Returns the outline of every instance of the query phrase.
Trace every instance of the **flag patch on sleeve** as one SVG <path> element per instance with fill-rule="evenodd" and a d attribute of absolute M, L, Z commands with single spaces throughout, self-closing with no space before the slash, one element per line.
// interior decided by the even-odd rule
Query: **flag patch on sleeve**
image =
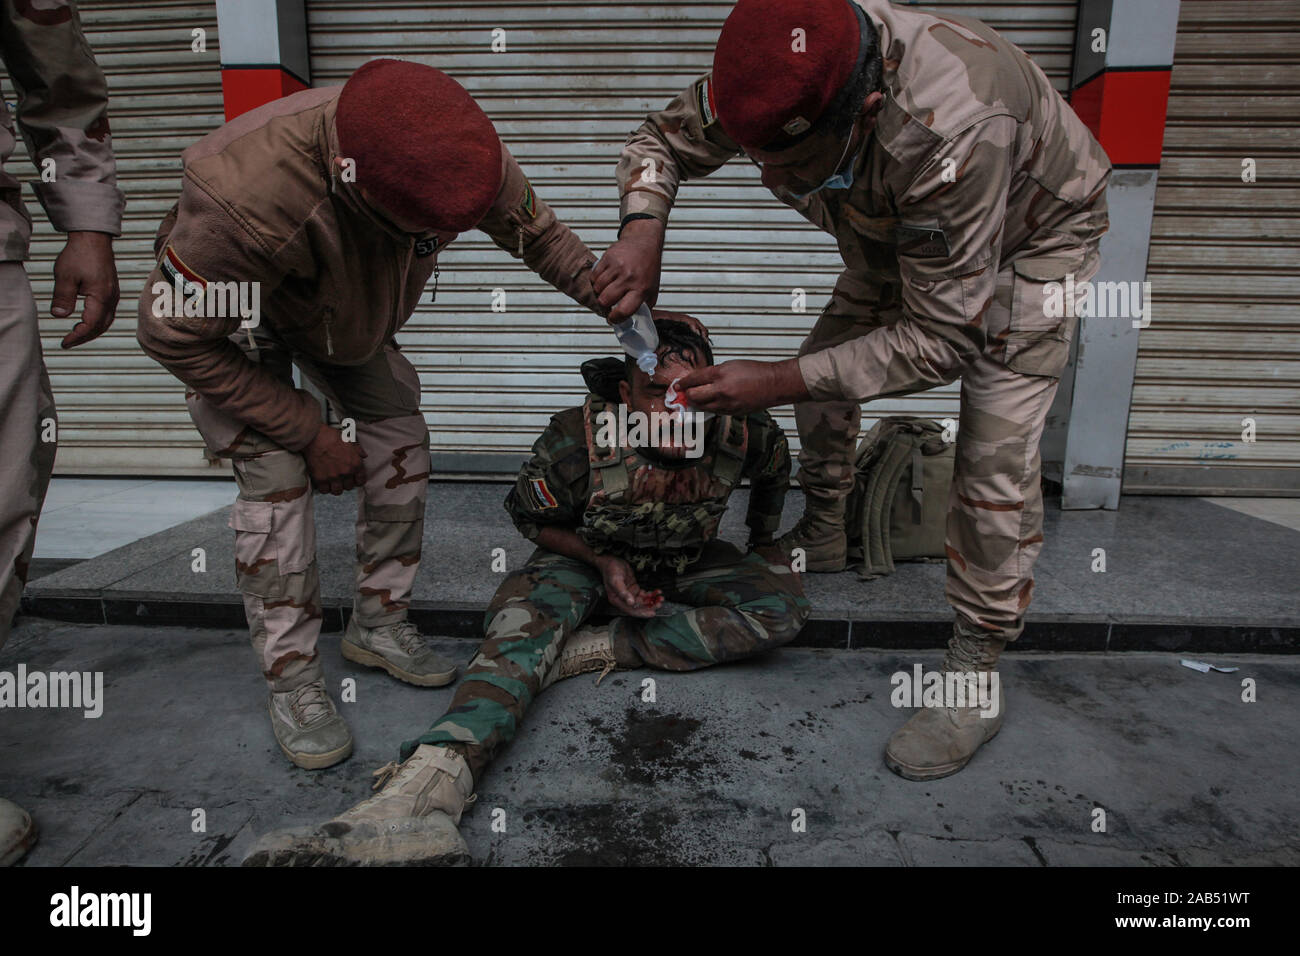
<path fill-rule="evenodd" d="M 528 481 L 528 490 L 533 510 L 543 511 L 558 507 L 558 502 L 550 490 L 544 478 L 535 478 Z"/>
<path fill-rule="evenodd" d="M 160 270 L 167 280 L 174 285 L 178 282 L 195 284 L 201 288 L 206 288 L 206 280 L 187 266 L 179 256 L 172 245 L 168 243 L 160 260 Z"/>
<path fill-rule="evenodd" d="M 778 441 L 774 443 L 764 470 L 767 472 L 774 472 L 779 468 L 783 466 L 785 457 L 784 450 L 786 446 L 784 442 Z"/>
<path fill-rule="evenodd" d="M 536 219 L 536 199 L 535 194 L 530 182 L 525 181 L 525 192 L 518 208 L 531 219 Z"/>
<path fill-rule="evenodd" d="M 717 121 L 717 113 L 711 78 L 711 73 L 697 82 L 696 87 L 699 114 L 701 118 L 701 125 L 704 130 L 709 128 Z"/>

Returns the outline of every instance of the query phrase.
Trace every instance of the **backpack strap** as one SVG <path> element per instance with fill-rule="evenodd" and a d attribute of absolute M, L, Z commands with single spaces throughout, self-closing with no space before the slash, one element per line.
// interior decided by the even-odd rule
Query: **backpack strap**
<path fill-rule="evenodd" d="M 614 414 L 607 400 L 593 393 L 588 395 L 584 405 L 584 423 L 589 465 L 591 472 L 591 497 L 595 498 L 602 490 L 608 498 L 618 496 L 627 490 L 629 483 L 627 469 L 623 465 L 623 449 L 615 434 L 612 445 L 601 445 L 596 439 L 602 429 L 599 420 L 602 413 Z"/>
<path fill-rule="evenodd" d="M 712 468 L 712 474 L 731 488 L 738 484 L 741 478 L 747 450 L 748 436 L 748 425 L 747 416 L 739 416 L 725 415 L 720 418 L 718 426 L 718 445 Z"/>
<path fill-rule="evenodd" d="M 890 514 L 898 485 L 904 469 L 912 460 L 911 442 L 905 432 L 895 429 L 888 434 L 882 451 L 871 473 L 863 506 L 863 576 L 876 576 L 892 573 L 895 569 L 890 546 Z"/>

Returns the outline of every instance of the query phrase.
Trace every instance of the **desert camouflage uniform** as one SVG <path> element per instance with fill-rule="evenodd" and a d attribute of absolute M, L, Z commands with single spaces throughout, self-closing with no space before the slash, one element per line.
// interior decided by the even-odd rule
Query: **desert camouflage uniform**
<path fill-rule="evenodd" d="M 365 455 L 366 482 L 358 488 L 354 613 L 367 628 L 405 619 L 421 555 L 425 505 L 430 466 L 428 429 L 419 407 L 420 387 L 418 372 L 393 341 L 373 358 L 360 366 L 328 366 L 293 352 L 265 329 L 255 330 L 251 347 L 243 334 L 237 338 L 247 357 L 290 386 L 295 363 L 344 417 L 353 419 L 358 446 Z M 285 449 L 258 431 L 221 411 L 192 391 L 186 396 L 191 415 L 211 452 L 231 459 L 239 491 L 229 522 L 235 533 L 235 562 L 238 587 L 243 594 L 252 642 L 266 679 L 278 691 L 290 690 L 316 675 L 315 658 L 321 618 L 312 486 L 303 455 Z"/>
<path fill-rule="evenodd" d="M 32 184 L 54 227 L 62 232 L 93 231 L 119 235 L 124 200 L 118 188 L 107 115 L 107 84 L 84 37 L 74 4 L 0 0 L 0 52 L 17 95 L 16 120 L 37 167 L 51 160 L 55 179 Z M 0 168 L 0 448 L 5 449 L 0 461 L 0 646 L 6 641 L 28 571 L 39 517 L 56 455 L 53 428 L 57 413 L 42 353 L 36 307 L 23 263 L 28 254 L 32 223 L 22 201 L 22 183 Z M 0 101 L 0 167 L 15 149 L 14 118 Z"/>
<path fill-rule="evenodd" d="M 1077 282 L 1092 278 L 1098 268 L 1098 242 L 1108 223 L 1104 194 L 1111 166 L 1101 147 L 1028 56 L 979 21 L 894 6 L 884 0 L 857 0 L 880 34 L 885 97 L 875 130 L 856 160 L 852 188 L 819 191 L 801 201 L 778 189 L 776 196 L 837 240 L 846 268 L 800 353 L 800 368 L 813 400 L 795 406 L 801 442 L 799 478 L 813 508 L 841 501 L 851 489 L 862 401 L 905 394 L 962 379 L 960 424 L 947 530 L 948 602 L 981 630 L 1011 641 L 1020 634 L 1033 586 L 1032 569 L 1042 543 L 1039 441 L 1078 320 L 1045 316 L 1043 286 L 1072 272 Z M 717 124 L 710 78 L 706 75 L 630 135 L 618 167 L 623 216 L 642 214 L 666 221 L 681 181 L 709 174 L 741 152 Z M 656 161 L 654 182 L 641 178 L 645 157 Z"/>
<path fill-rule="evenodd" d="M 747 554 L 714 536 L 727 499 L 741 476 L 753 479 L 747 518 L 752 548 L 769 544 L 778 525 L 789 479 L 790 463 L 785 435 L 765 411 L 743 419 L 717 418 L 708 423 L 703 455 L 680 467 L 663 467 L 626 448 L 611 456 L 589 440 L 600 400 L 592 396 L 584 406 L 558 413 L 538 441 L 504 504 L 520 531 L 534 541 L 547 525 L 573 529 L 598 553 L 616 553 L 634 566 L 640 586 L 663 589 L 665 599 L 690 606 L 685 610 L 648 619 L 616 617 L 613 624 L 614 652 L 621 666 L 686 671 L 741 658 L 789 642 L 798 634 L 810 611 L 797 574 L 752 550 Z M 567 636 L 584 623 L 601 602 L 604 590 L 601 572 L 584 562 L 538 548 L 524 567 L 506 577 L 485 613 L 485 637 L 447 711 L 423 737 L 402 744 L 403 760 L 421 743 L 452 745 L 465 757 L 476 781 L 499 746 L 512 739 L 527 707 L 537 695 Z M 614 524 L 615 505 L 622 502 L 634 516 Z"/>
<path fill-rule="evenodd" d="M 159 259 L 139 299 L 137 336 L 144 350 L 184 381 L 191 415 L 212 454 L 231 458 L 240 492 L 232 513 L 237 577 L 260 665 L 274 692 L 289 691 L 320 676 L 316 646 L 321 620 L 311 483 L 303 453 L 323 421 L 320 403 L 292 380 L 293 364 L 318 386 L 343 418 L 353 419 L 368 478 L 358 494 L 355 613 L 362 626 L 373 627 L 406 619 L 420 558 L 430 461 L 428 427 L 421 413 L 419 372 L 398 349 L 394 334 L 408 321 L 437 271 L 437 255 L 457 234 L 409 235 L 384 219 L 338 176 L 334 160 L 341 157 L 334 120 L 340 87 L 307 90 L 266 104 L 216 129 L 185 151 L 182 198 L 161 223 L 154 247 Z M 477 228 L 555 287 L 594 310 L 589 274 L 594 256 L 535 192 L 507 148 L 502 143 L 502 184 L 497 198 Z M 169 294 L 173 285 L 210 290 L 219 284 L 257 283 L 261 293 L 259 323 L 246 330 L 232 310 L 180 316 L 153 292 L 159 281 Z"/>

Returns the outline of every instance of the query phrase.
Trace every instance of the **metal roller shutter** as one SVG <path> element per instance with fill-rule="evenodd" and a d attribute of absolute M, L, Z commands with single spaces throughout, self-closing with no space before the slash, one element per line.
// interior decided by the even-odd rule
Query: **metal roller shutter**
<path fill-rule="evenodd" d="M 1300 1 L 1254 0 L 1248 6 L 1208 0 L 1182 0 L 1162 165 L 1156 198 L 1148 272 L 1156 305 L 1152 322 L 1141 334 L 1126 453 L 1125 491 L 1228 492 L 1300 494 L 1300 262 L 1300 177 L 1293 162 L 1300 142 Z M 1255 160 L 1257 182 L 1242 182 L 1242 160 Z M 1256 419 L 1257 441 L 1242 440 L 1243 418 Z"/>
<path fill-rule="evenodd" d="M 477 97 L 545 200 L 598 252 L 615 239 L 618 198 L 612 170 L 625 136 L 711 65 L 713 45 L 731 3 L 667 2 L 555 3 L 374 2 L 307 0 L 312 83 L 336 85 L 370 57 L 389 55 L 430 63 L 450 72 Z M 475 232 L 462 237 L 441 256 L 437 305 L 424 304 L 401 333 L 402 348 L 421 370 L 437 470 L 512 472 L 553 411 L 580 401 L 583 389 L 576 367 L 588 356 L 612 353 L 615 342 L 602 325 Z M 794 354 L 843 267 L 833 241 L 772 199 L 750 164 L 736 162 L 682 190 L 671 225 L 660 305 L 698 314 L 713 328 L 719 356 L 773 359 Z M 1063 90 L 1068 82 L 1077 4 L 1069 2 L 935 3 L 924 6 L 983 19 L 1029 52 Z M 872 403 L 864 426 L 886 414 L 955 415 L 958 409 L 955 385 L 908 397 Z M 489 307 L 492 288 L 506 289 L 508 311 L 494 314 Z M 790 312 L 792 288 L 808 292 L 807 314 Z M 492 53 L 493 29 L 505 30 L 506 52 Z M 798 442 L 791 413 L 778 414 L 793 443 Z"/>
<path fill-rule="evenodd" d="M 626 133 L 710 66 L 712 47 L 730 3 L 464 3 L 307 0 L 313 83 L 334 85 L 373 56 L 394 55 L 436 64 L 457 76 L 482 103 L 546 200 L 599 252 L 613 240 L 617 201 L 612 168 Z M 123 238 L 115 244 L 123 293 L 117 323 L 101 340 L 68 353 L 57 345 L 69 323 L 43 318 L 43 342 L 61 417 L 59 474 L 212 475 L 187 414 L 180 384 L 137 349 L 133 308 L 151 264 L 152 232 L 178 193 L 180 150 L 224 121 L 214 2 L 84 0 L 80 5 L 87 36 L 110 80 L 110 112 L 121 183 L 128 199 Z M 577 402 L 583 389 L 575 367 L 587 356 L 612 353 L 613 339 L 598 323 L 474 232 L 444 253 L 437 305 L 424 304 L 402 334 L 403 345 L 420 369 L 439 471 L 512 472 L 553 409 Z M 834 243 L 773 200 L 747 164 L 734 163 L 715 176 L 686 187 L 674 218 L 661 304 L 698 313 L 712 325 L 722 357 L 776 358 L 794 353 L 841 269 Z M 1069 72 L 1076 2 L 936 3 L 928 7 L 982 18 L 1027 50 L 1064 90 Z M 29 192 L 36 227 L 29 270 L 42 312 L 48 310 L 52 263 L 62 244 Z M 958 394 L 952 386 L 870 405 L 866 425 L 882 414 L 956 415 Z M 807 314 L 791 314 L 789 297 L 796 286 L 808 290 Z M 507 290 L 508 312 L 490 312 L 489 295 L 495 287 Z M 35 176 L 21 143 L 8 168 Z M 191 30 L 207 30 L 207 52 L 191 52 Z M 506 30 L 507 53 L 490 52 L 494 28 Z M 797 443 L 792 416 L 783 412 L 782 423 Z"/>
<path fill-rule="evenodd" d="M 41 314 L 42 340 L 60 417 L 57 474 L 212 474 L 201 453 L 202 445 L 185 409 L 182 385 L 141 351 L 135 339 L 135 304 L 153 262 L 152 237 L 160 220 L 179 194 L 180 151 L 224 121 L 214 2 L 92 0 L 78 4 L 86 36 L 109 82 L 110 118 L 120 186 L 128 197 L 122 236 L 114 245 L 122 293 L 116 323 L 103 337 L 69 352 L 58 344 L 73 322 L 49 317 L 53 262 L 64 241 L 50 226 L 31 189 L 24 196 L 36 222 L 28 270 Z M 30 182 L 36 174 L 21 141 L 7 168 L 20 179 Z M 193 29 L 206 30 L 206 52 L 192 52 Z M 4 84 L 6 102 L 14 103 L 14 94 L 6 73 Z"/>

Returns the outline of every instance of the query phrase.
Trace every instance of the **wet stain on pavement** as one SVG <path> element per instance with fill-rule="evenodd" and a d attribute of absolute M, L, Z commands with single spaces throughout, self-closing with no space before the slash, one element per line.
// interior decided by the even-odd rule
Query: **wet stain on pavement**
<path fill-rule="evenodd" d="M 625 721 L 622 728 L 612 729 L 599 717 L 588 718 L 589 725 L 604 737 L 611 750 L 610 759 L 612 767 L 622 779 L 632 783 L 652 784 L 684 774 L 698 773 L 709 763 L 703 747 L 696 747 L 693 739 L 701 724 L 700 720 L 662 712 L 631 707 L 625 711 Z"/>

